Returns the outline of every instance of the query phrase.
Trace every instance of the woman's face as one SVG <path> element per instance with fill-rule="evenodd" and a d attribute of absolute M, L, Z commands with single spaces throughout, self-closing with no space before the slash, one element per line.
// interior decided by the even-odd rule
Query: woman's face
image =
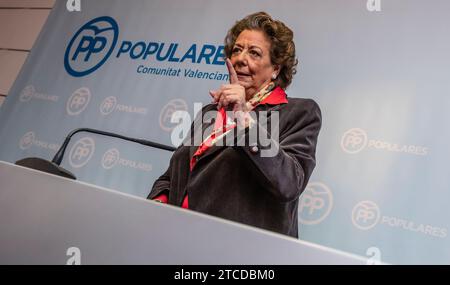
<path fill-rule="evenodd" d="M 256 30 L 244 30 L 239 35 L 232 50 L 232 54 L 230 59 L 233 66 L 236 71 L 240 85 L 244 87 L 246 91 L 246 99 L 248 100 L 253 97 L 253 95 L 272 80 L 272 73 L 278 75 L 278 70 L 279 68 L 272 65 L 270 57 L 270 52 L 271 44 L 264 33 L 264 32 Z"/>

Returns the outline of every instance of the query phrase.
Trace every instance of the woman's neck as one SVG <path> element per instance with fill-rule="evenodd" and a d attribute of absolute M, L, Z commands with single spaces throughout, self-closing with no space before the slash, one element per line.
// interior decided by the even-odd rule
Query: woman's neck
<path fill-rule="evenodd" d="M 255 92 L 251 94 L 246 93 L 246 102 L 247 102 L 253 98 L 253 97 L 264 89 L 271 83 L 273 82 L 271 81 L 269 81 L 265 83 Z"/>

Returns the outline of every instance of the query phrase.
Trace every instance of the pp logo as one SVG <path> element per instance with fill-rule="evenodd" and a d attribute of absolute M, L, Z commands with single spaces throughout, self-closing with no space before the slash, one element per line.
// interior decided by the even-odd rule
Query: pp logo
<path fill-rule="evenodd" d="M 76 33 L 71 40 L 66 50 L 64 60 L 64 65 L 67 72 L 74 77 L 80 77 L 85 76 L 93 72 L 103 65 L 112 53 L 117 43 L 119 32 L 118 26 L 115 20 L 108 16 L 103 16 L 94 19 L 82 26 Z"/>
<path fill-rule="evenodd" d="M 25 150 L 31 147 L 32 146 L 35 139 L 35 133 L 30 131 L 23 136 L 20 141 L 19 146 L 22 150 Z"/>
<path fill-rule="evenodd" d="M 352 211 L 352 222 L 354 226 L 362 230 L 368 230 L 374 227 L 378 222 L 380 218 L 380 212 L 379 208 L 377 204 L 371 201 L 362 201 L 355 206 Z"/>
<path fill-rule="evenodd" d="M 20 101 L 23 102 L 27 102 L 31 100 L 35 93 L 35 88 L 31 85 L 26 87 L 22 90 L 22 91 L 20 95 Z"/>
<path fill-rule="evenodd" d="M 102 162 L 102 167 L 105 169 L 110 169 L 114 167 L 118 161 L 120 157 L 120 152 L 116 149 L 114 148 L 109 150 L 103 155 Z"/>
<path fill-rule="evenodd" d="M 100 106 L 100 111 L 102 115 L 107 115 L 111 113 L 115 108 L 117 104 L 117 100 L 116 97 L 112 96 L 111 96 L 104 99 Z"/>
<path fill-rule="evenodd" d="M 72 94 L 67 102 L 66 107 L 67 113 L 70 115 L 77 115 L 84 111 L 86 108 L 90 100 L 91 96 L 90 90 L 87 88 L 83 87 L 77 90 Z"/>
<path fill-rule="evenodd" d="M 324 220 L 328 216 L 331 211 L 333 204 L 333 196 L 331 190 L 327 186 L 322 183 L 309 183 L 301 197 L 299 203 L 299 220 L 302 224 L 311 225 L 318 224 Z"/>
<path fill-rule="evenodd" d="M 73 145 L 69 154 L 69 162 L 72 167 L 77 168 L 83 167 L 91 158 L 95 150 L 95 143 L 93 139 L 89 137 L 85 137 L 79 140 Z"/>
<path fill-rule="evenodd" d="M 344 134 L 341 140 L 341 146 L 343 150 L 344 151 L 350 154 L 355 154 L 359 152 L 365 148 L 367 146 L 368 140 L 366 132 L 364 130 L 357 128 L 353 128 L 344 133 Z"/>
<path fill-rule="evenodd" d="M 175 99 L 173 100 L 172 100 L 162 108 L 159 119 L 160 123 L 160 127 L 165 131 L 169 132 L 172 131 L 175 126 L 175 125 L 171 123 L 171 118 L 175 111 L 187 111 L 188 109 L 187 103 L 184 100 L 180 99 Z"/>

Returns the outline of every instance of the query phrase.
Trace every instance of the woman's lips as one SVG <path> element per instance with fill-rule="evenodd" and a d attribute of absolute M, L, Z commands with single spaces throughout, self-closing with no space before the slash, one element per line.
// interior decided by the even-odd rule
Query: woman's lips
<path fill-rule="evenodd" d="M 237 76 L 239 80 L 243 80 L 241 79 L 246 80 L 251 77 L 249 76 L 251 75 L 246 74 L 242 74 L 238 73 Z"/>

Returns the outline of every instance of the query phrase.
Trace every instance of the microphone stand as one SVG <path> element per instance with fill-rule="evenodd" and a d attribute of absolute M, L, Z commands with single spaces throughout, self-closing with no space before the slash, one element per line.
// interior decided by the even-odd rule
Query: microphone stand
<path fill-rule="evenodd" d="M 109 132 L 88 128 L 80 128 L 74 130 L 68 134 L 60 148 L 55 155 L 51 161 L 40 158 L 35 157 L 25 158 L 18 161 L 14 164 L 38 170 L 53 174 L 71 179 L 76 180 L 75 175 L 69 171 L 61 167 L 60 165 L 64 156 L 66 149 L 73 135 L 79 132 L 87 132 L 121 139 L 137 143 L 159 149 L 170 151 L 174 151 L 177 149 L 175 147 L 169 146 L 146 140 L 142 139 L 138 139 L 132 138 Z"/>

